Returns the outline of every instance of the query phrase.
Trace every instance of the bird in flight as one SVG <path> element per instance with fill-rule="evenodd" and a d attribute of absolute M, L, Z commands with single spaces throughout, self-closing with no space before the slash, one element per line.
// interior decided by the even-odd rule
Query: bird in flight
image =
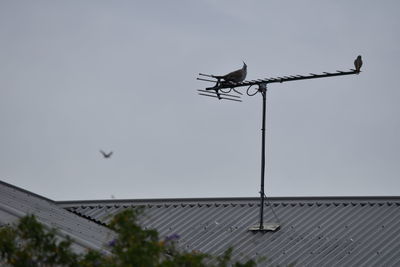
<path fill-rule="evenodd" d="M 100 150 L 100 152 L 103 156 L 103 157 L 107 159 L 108 158 L 110 158 L 113 153 L 112 151 L 108 153 L 107 153 L 102 150 Z"/>
<path fill-rule="evenodd" d="M 226 82 L 232 82 L 236 83 L 244 81 L 246 77 L 247 73 L 247 66 L 245 62 L 243 62 L 243 67 L 240 69 L 234 71 L 222 76 L 213 76 L 218 79 L 222 79 Z"/>
<path fill-rule="evenodd" d="M 359 73 L 362 65 L 363 64 L 362 60 L 361 55 L 359 55 L 354 62 L 355 70 L 358 74 Z"/>

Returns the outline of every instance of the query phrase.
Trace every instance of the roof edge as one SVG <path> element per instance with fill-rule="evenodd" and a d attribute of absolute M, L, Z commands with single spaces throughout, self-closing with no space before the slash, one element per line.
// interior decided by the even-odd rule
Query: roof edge
<path fill-rule="evenodd" d="M 65 208 L 70 207 L 75 207 L 81 205 L 87 206 L 108 205 L 133 205 L 161 204 L 170 203 L 210 203 L 214 203 L 216 202 L 221 203 L 244 202 L 242 201 L 254 202 L 259 200 L 259 197 L 212 197 L 210 198 L 165 198 L 143 199 L 119 199 L 77 200 L 55 201 L 57 205 Z M 320 201 L 324 202 L 337 201 L 363 201 L 373 201 L 377 202 L 382 201 L 400 201 L 400 196 L 297 196 L 295 197 L 268 197 L 267 200 L 274 202 L 290 201 L 291 202 L 295 201 L 310 202 Z"/>
<path fill-rule="evenodd" d="M 53 200 L 45 197 L 41 195 L 34 193 L 30 191 L 17 186 L 11 184 L 4 181 L 0 180 L 0 184 L 2 184 L 6 186 L 14 189 L 31 195 L 47 201 L 54 203 L 56 203 L 57 202 Z"/>

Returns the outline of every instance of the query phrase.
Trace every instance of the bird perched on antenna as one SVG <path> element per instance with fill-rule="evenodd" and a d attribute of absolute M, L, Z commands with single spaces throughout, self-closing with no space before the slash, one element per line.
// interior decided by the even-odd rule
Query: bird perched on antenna
<path fill-rule="evenodd" d="M 359 73 L 363 63 L 362 60 L 361 55 L 359 55 L 354 62 L 355 70 L 358 74 Z"/>
<path fill-rule="evenodd" d="M 107 159 L 108 158 L 110 158 L 113 153 L 112 151 L 108 153 L 104 152 L 105 151 L 100 150 L 100 152 L 103 156 L 103 157 Z"/>
<path fill-rule="evenodd" d="M 212 77 L 223 80 L 226 82 L 231 82 L 238 83 L 244 81 L 246 77 L 247 73 L 247 66 L 245 62 L 243 60 L 243 67 L 240 69 L 234 71 L 222 76 L 217 76 L 213 75 Z"/>

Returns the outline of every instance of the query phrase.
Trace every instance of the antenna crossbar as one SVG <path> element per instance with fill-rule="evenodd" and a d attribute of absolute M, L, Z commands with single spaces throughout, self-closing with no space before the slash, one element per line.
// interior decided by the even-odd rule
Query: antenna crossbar
<path fill-rule="evenodd" d="M 268 78 L 244 81 L 239 83 L 227 82 L 221 82 L 218 80 L 213 80 L 198 78 L 196 79 L 210 82 L 214 82 L 216 83 L 214 87 L 209 87 L 205 90 L 212 90 L 228 88 L 232 88 L 250 86 L 265 84 L 276 83 L 281 83 L 285 82 L 303 80 L 321 78 L 333 77 L 338 76 L 351 75 L 360 73 L 361 72 L 354 69 L 350 69 L 349 71 L 342 71 L 338 70 L 335 72 L 324 72 L 320 74 L 311 73 L 308 75 L 294 75 Z M 198 75 L 214 78 L 214 75 L 200 74 Z"/>

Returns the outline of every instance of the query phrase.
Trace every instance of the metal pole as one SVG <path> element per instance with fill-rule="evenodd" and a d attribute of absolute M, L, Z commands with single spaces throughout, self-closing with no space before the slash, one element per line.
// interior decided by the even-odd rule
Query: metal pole
<path fill-rule="evenodd" d="M 266 97 L 267 89 L 266 84 L 261 84 L 258 89 L 261 93 L 263 98 L 262 123 L 262 143 L 261 164 L 261 183 L 260 194 L 261 198 L 260 203 L 260 230 L 264 229 L 263 217 L 264 209 L 264 199 L 265 195 L 264 191 L 265 169 L 265 133 L 266 111 Z"/>

